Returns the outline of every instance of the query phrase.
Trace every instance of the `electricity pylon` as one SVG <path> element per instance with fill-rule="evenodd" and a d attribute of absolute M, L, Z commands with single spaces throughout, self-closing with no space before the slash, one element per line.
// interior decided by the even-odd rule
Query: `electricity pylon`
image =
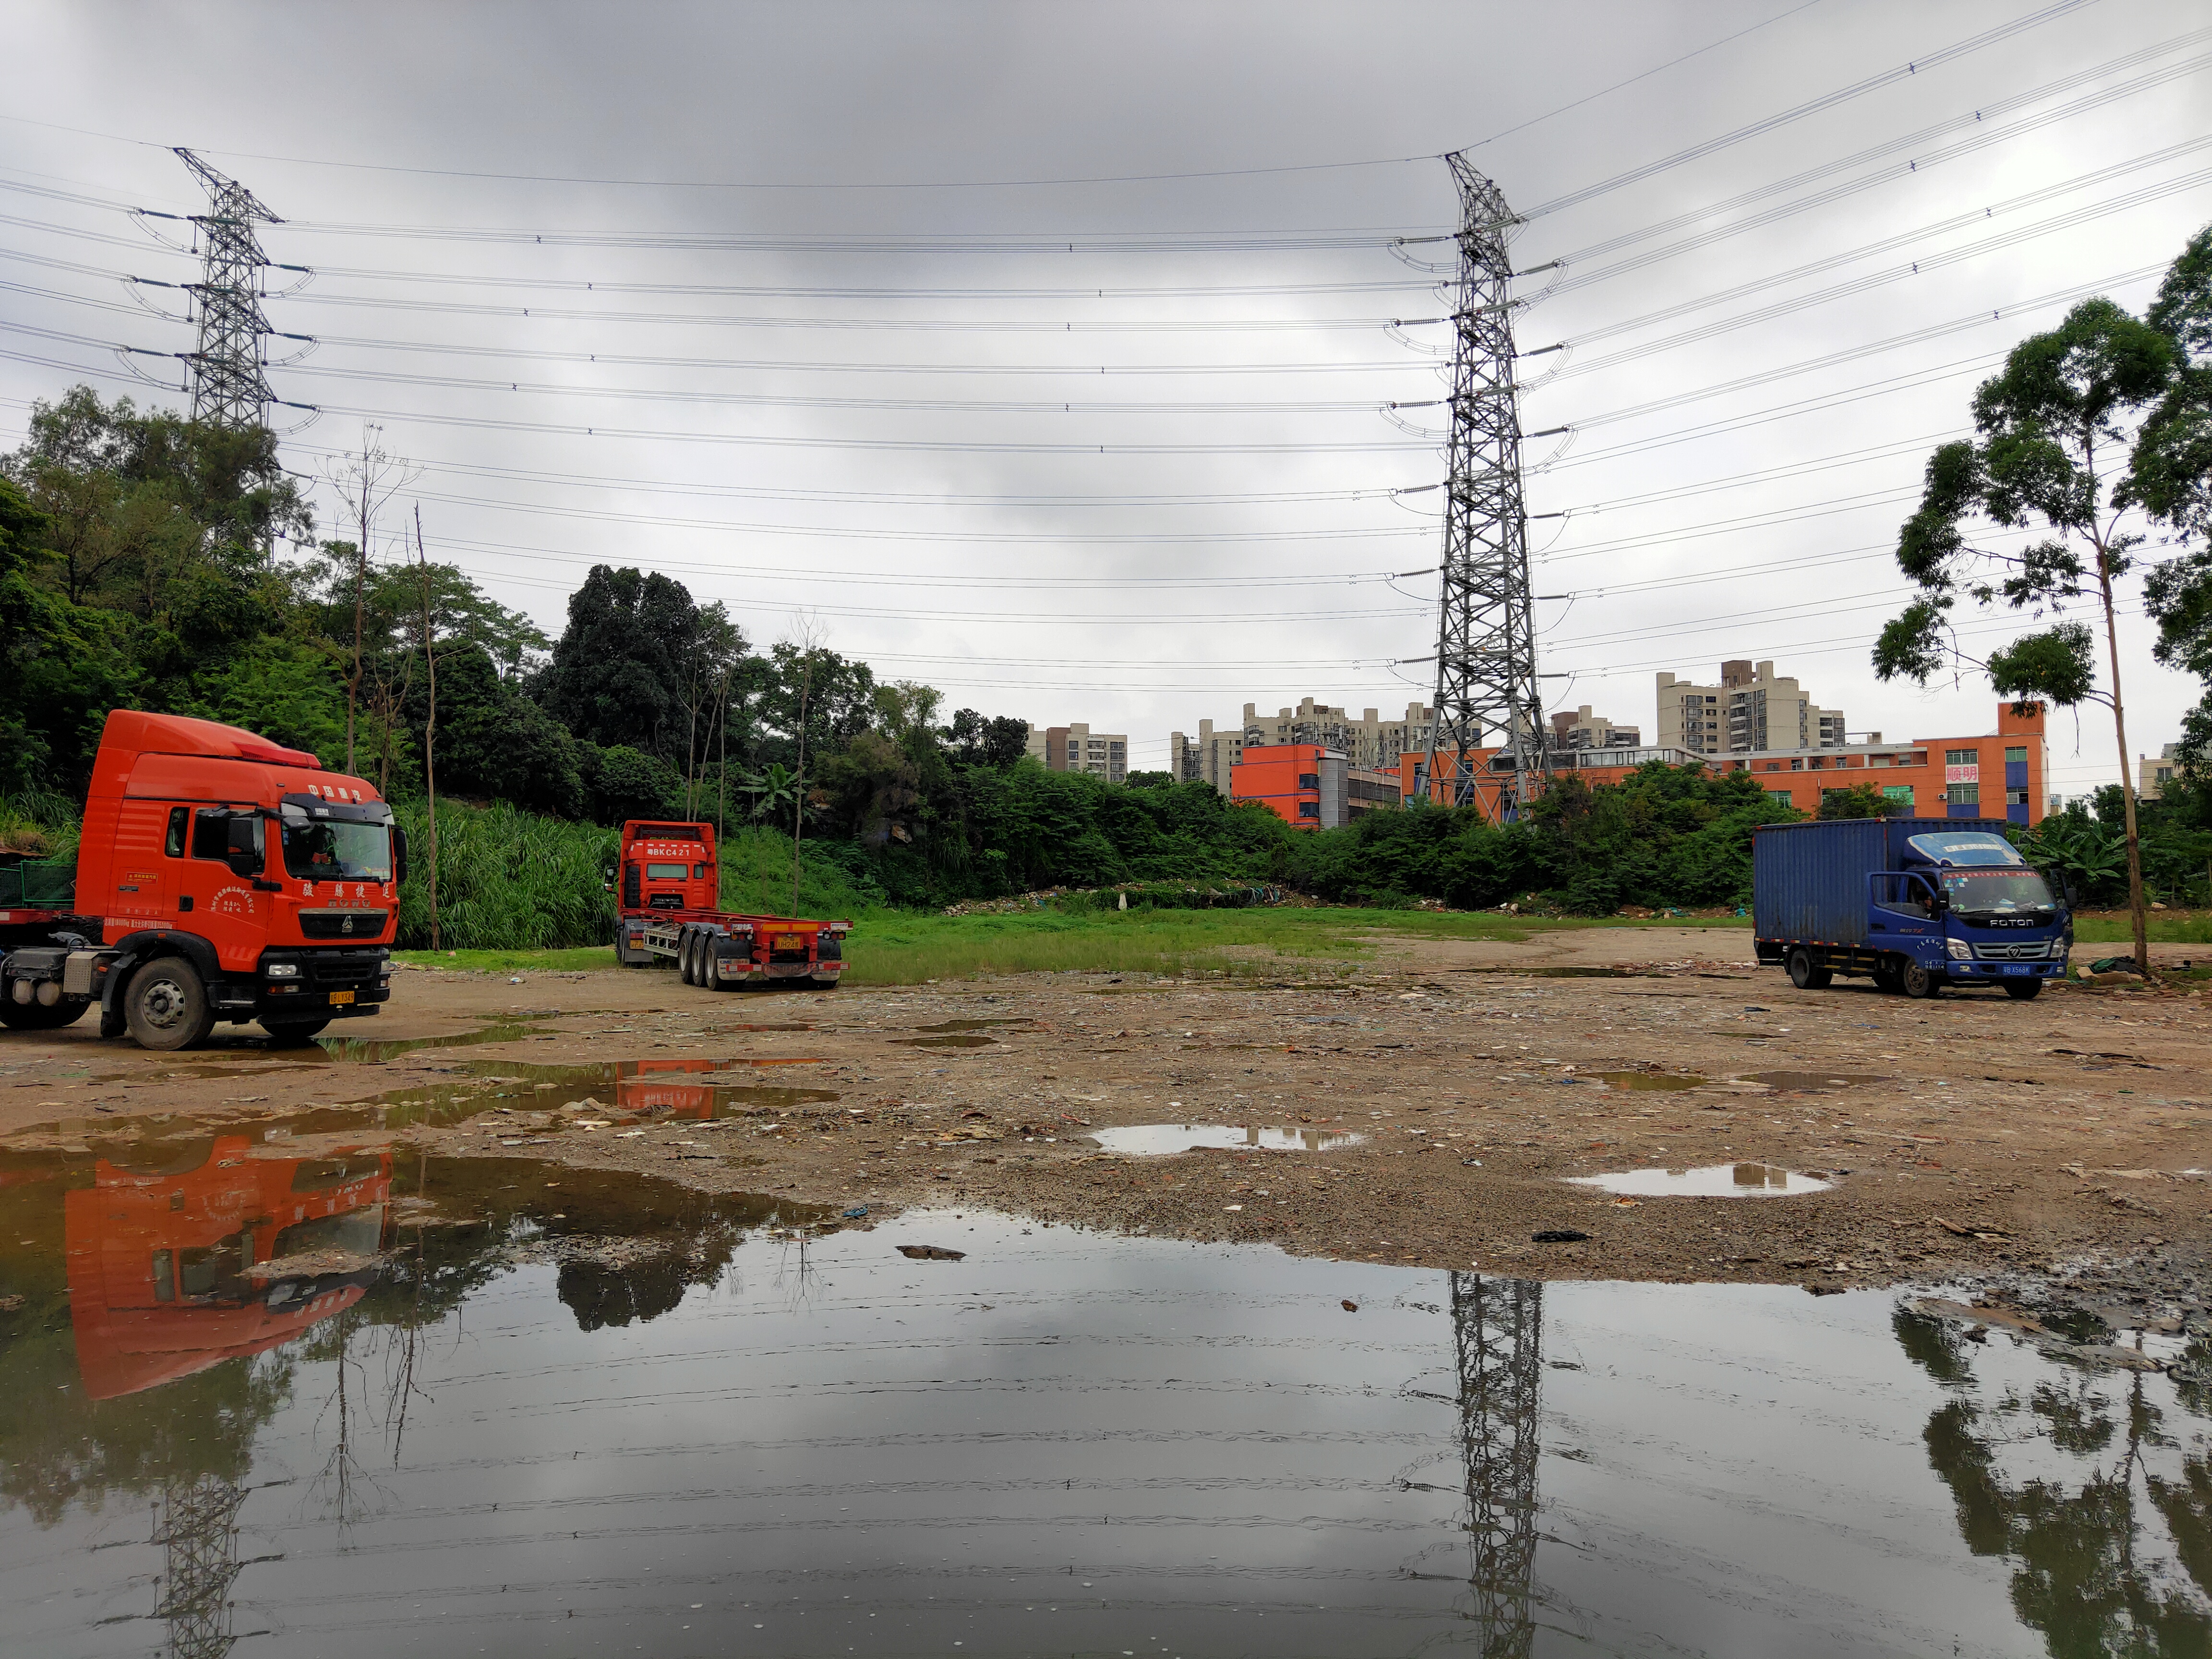
<path fill-rule="evenodd" d="M 275 399 L 264 374 L 263 339 L 272 331 L 261 307 L 257 274 L 270 264 L 253 230 L 257 222 L 283 223 L 243 185 L 209 166 L 189 149 L 179 148 L 174 152 L 203 183 L 210 197 L 210 212 L 192 218 L 203 238 L 203 279 L 185 288 L 193 299 L 197 349 L 187 356 L 192 418 L 231 431 L 266 425 L 269 405 Z"/>
<path fill-rule="evenodd" d="M 244 1490 L 211 1474 L 166 1486 L 155 1511 L 155 1541 L 165 1547 L 166 1565 L 155 1615 L 168 1623 L 167 1652 L 174 1659 L 222 1659 L 234 1646 L 230 1589 L 239 1573 L 236 1517 L 246 1495 Z"/>
<path fill-rule="evenodd" d="M 1540 1454 L 1540 1356 L 1542 1285 L 1455 1271 L 1450 1284 L 1470 1541 L 1471 1621 L 1476 1629 L 1480 1659 L 1526 1659 L 1532 1649 L 1538 1458 Z"/>
<path fill-rule="evenodd" d="M 1518 223 L 1497 185 L 1455 152 L 1445 157 L 1462 198 L 1449 447 L 1432 737 L 1423 772 L 1425 794 L 1432 779 L 1450 805 L 1480 805 L 1496 821 L 1513 817 L 1540 792 L 1544 751 L 1523 503 L 1507 233 Z M 1468 763 L 1487 736 L 1500 750 L 1485 769 Z"/>

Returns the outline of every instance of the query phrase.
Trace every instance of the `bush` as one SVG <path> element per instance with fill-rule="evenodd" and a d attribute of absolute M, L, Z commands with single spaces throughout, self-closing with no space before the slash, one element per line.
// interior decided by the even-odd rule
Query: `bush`
<path fill-rule="evenodd" d="M 612 939 L 616 900 L 605 889 L 605 871 L 619 858 L 618 831 L 532 815 L 503 803 L 478 808 L 442 799 L 436 809 L 439 947 L 454 949 L 538 949 L 608 944 Z M 398 948 L 422 949 L 430 946 L 429 823 L 424 802 L 398 802 L 393 810 L 410 842 L 410 874 L 402 893 Z"/>

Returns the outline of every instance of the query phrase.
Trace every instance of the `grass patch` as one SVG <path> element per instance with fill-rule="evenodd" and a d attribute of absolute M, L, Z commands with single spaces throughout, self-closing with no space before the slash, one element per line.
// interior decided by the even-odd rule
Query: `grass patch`
<path fill-rule="evenodd" d="M 2148 919 L 2148 938 L 2153 943 L 2212 944 L 2212 915 L 2168 915 L 2154 914 Z M 2133 933 L 2131 920 L 2125 911 L 2095 915 L 2076 912 L 2075 924 L 2076 943 L 2132 944 Z"/>
<path fill-rule="evenodd" d="M 1372 957 L 1376 941 L 1386 937 L 1521 941 L 1541 932 L 1612 926 L 1741 927 L 1748 924 L 1734 918 L 1666 919 L 1639 922 L 1325 907 L 1210 911 L 1147 909 L 1084 914 L 1047 910 L 957 917 L 878 910 L 860 916 L 847 942 L 847 983 L 884 986 L 1037 972 L 1078 972 L 1273 977 L 1285 972 L 1346 967 Z M 396 958 L 423 966 L 489 973 L 604 969 L 615 967 L 611 947 L 530 951 L 399 951 Z"/>
<path fill-rule="evenodd" d="M 453 951 L 401 950 L 392 951 L 393 960 L 419 967 L 473 972 L 510 974 L 524 971 L 572 971 L 613 969 L 617 965 L 612 945 L 526 950 L 467 949 Z"/>

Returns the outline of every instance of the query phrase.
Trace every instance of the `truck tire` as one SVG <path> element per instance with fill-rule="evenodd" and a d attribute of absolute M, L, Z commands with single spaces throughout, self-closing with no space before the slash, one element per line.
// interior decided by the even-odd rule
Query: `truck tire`
<path fill-rule="evenodd" d="M 10 1029 L 27 1030 L 51 1030 L 66 1027 L 80 1018 L 91 1005 L 88 998 L 64 996 L 52 1006 L 33 1001 L 28 1004 L 17 1004 L 10 998 L 0 998 L 0 1024 Z"/>
<path fill-rule="evenodd" d="M 1907 997 L 1917 1000 L 1930 1000 L 1939 995 L 1946 981 L 1944 976 L 1915 962 L 1907 961 L 1899 972 L 1899 988 Z"/>
<path fill-rule="evenodd" d="M 683 935 L 678 955 L 680 975 L 684 983 L 696 986 L 702 983 L 698 967 L 702 939 L 696 932 L 688 932 Z"/>
<path fill-rule="evenodd" d="M 1832 981 L 1832 971 L 1826 967 L 1816 965 L 1808 951 L 1801 947 L 1792 951 L 1788 960 L 1788 972 L 1793 985 L 1801 989 L 1826 988 Z"/>
<path fill-rule="evenodd" d="M 2044 988 L 2044 981 L 2038 977 L 2021 980 L 2006 980 L 2002 987 L 2008 996 L 2018 1000 L 2030 1000 L 2039 995 Z"/>
<path fill-rule="evenodd" d="M 317 1019 L 287 1021 L 275 1021 L 264 1019 L 260 1022 L 269 1035 L 271 1047 L 291 1047 L 307 1043 L 331 1023 L 329 1018 Z"/>
<path fill-rule="evenodd" d="M 214 1013 L 204 984 L 191 963 L 180 957 L 165 957 L 147 963 L 134 973 L 124 995 L 124 1011 L 129 1033 L 139 1047 L 161 1053 L 194 1048 L 204 1042 L 214 1025 Z"/>

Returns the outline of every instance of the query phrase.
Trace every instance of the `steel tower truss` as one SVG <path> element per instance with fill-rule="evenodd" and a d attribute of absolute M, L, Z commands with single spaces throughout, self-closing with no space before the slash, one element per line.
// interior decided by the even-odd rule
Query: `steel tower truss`
<path fill-rule="evenodd" d="M 1471 1551 L 1472 1621 L 1483 1659 L 1526 1659 L 1532 1648 L 1540 1391 L 1541 1284 L 1455 1272 L 1450 1281 Z"/>
<path fill-rule="evenodd" d="M 205 186 L 211 204 L 208 214 L 192 218 L 203 238 L 204 280 L 186 287 L 193 301 L 198 347 L 184 359 L 189 367 L 192 418 L 234 431 L 266 424 L 273 394 L 264 375 L 263 339 L 272 331 L 261 308 L 258 274 L 270 263 L 259 245 L 253 228 L 257 222 L 283 223 L 243 185 L 215 170 L 186 149 L 174 151 Z"/>
<path fill-rule="evenodd" d="M 1481 806 L 1494 819 L 1512 817 L 1539 793 L 1544 752 L 1523 504 L 1507 234 L 1518 223 L 1497 185 L 1455 152 L 1445 158 L 1460 192 L 1462 209 L 1453 364 L 1433 733 L 1423 777 L 1436 781 L 1449 805 Z M 1488 738 L 1501 750 L 1488 767 L 1477 771 L 1465 759 Z"/>
<path fill-rule="evenodd" d="M 167 1486 L 156 1507 L 154 1541 L 165 1547 L 167 1564 L 155 1614 L 169 1626 L 167 1650 L 173 1659 L 220 1659 L 233 1648 L 231 1588 L 239 1573 L 236 1517 L 246 1492 L 216 1475 L 205 1474 Z"/>

